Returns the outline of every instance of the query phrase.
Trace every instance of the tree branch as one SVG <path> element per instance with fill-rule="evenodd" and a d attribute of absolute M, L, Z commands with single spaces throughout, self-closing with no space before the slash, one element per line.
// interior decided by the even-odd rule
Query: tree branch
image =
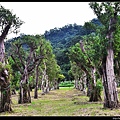
<path fill-rule="evenodd" d="M 11 56 L 12 58 L 15 63 L 21 74 L 23 74 L 23 70 L 21 69 L 13 56 L 12 54 Z"/>
<path fill-rule="evenodd" d="M 7 35 L 10 28 L 12 24 L 11 23 L 7 25 L 4 29 L 0 37 L 0 41 L 3 41 Z"/>

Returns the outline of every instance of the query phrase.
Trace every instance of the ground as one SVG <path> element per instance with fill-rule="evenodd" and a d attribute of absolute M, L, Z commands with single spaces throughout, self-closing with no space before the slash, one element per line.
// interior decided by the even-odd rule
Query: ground
<path fill-rule="evenodd" d="M 41 91 L 38 91 L 39 97 L 38 99 L 34 99 L 34 91 L 31 92 L 32 102 L 33 103 L 18 104 L 18 94 L 16 95 L 12 95 L 12 104 L 13 112 L 10 113 L 6 112 L 0 113 L 0 116 L 120 116 L 120 109 L 114 109 L 112 110 L 103 108 L 103 100 L 101 102 L 88 102 L 89 98 L 80 91 L 72 87 L 67 87 L 69 88 L 61 88 L 57 90 L 53 90 L 49 92 L 49 93 L 45 95 L 41 95 Z M 102 100 L 103 98 L 103 96 L 102 95 Z"/>

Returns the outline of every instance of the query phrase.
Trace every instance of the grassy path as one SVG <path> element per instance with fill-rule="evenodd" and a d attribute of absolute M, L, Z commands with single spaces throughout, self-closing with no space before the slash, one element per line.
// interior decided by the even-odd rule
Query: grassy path
<path fill-rule="evenodd" d="M 12 95 L 12 104 L 13 112 L 11 113 L 3 112 L 5 113 L 0 113 L 0 116 L 120 116 L 120 109 L 111 110 L 107 109 L 103 109 L 103 102 L 99 102 L 93 103 L 88 102 L 88 97 L 84 95 L 79 91 L 73 88 L 61 88 L 58 90 L 54 90 L 45 95 L 41 95 L 41 93 L 39 90 L 39 97 L 38 99 L 34 99 L 33 96 L 34 92 L 31 92 L 32 99 L 32 103 L 26 104 L 18 104 L 18 96 L 16 95 Z"/>

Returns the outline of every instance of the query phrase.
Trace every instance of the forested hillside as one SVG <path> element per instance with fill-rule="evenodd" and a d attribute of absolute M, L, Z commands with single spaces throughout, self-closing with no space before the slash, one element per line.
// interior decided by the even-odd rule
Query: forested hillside
<path fill-rule="evenodd" d="M 71 80 L 73 79 L 71 75 L 68 74 L 68 72 L 70 69 L 70 62 L 68 56 L 65 54 L 68 52 L 68 48 L 71 46 L 76 44 L 80 40 L 82 36 L 87 35 L 93 32 L 94 32 L 94 30 L 81 25 L 77 25 L 76 23 L 74 24 L 69 24 L 64 26 L 60 28 L 55 28 L 48 30 L 50 31 L 45 31 L 44 36 L 46 39 L 50 41 L 53 48 L 53 51 L 56 57 L 58 65 L 61 67 L 62 73 L 65 77 L 65 80 Z M 19 38 L 20 38 L 25 34 L 21 34 L 20 36 L 6 41 L 5 44 L 6 52 L 10 46 L 10 44 L 8 44 L 18 39 Z M 97 19 L 93 18 L 90 22 L 91 22 L 97 25 L 101 25 L 100 21 Z"/>
<path fill-rule="evenodd" d="M 93 32 L 94 32 L 94 30 L 89 28 L 86 28 L 85 26 L 74 24 L 69 24 L 62 27 L 63 28 L 58 28 L 50 29 L 49 31 L 45 31 L 44 35 L 46 39 L 50 41 L 53 47 L 53 50 L 56 56 L 57 61 L 61 68 L 63 74 L 65 75 L 67 81 L 68 80 L 73 79 L 72 76 L 68 75 L 68 71 L 70 70 L 70 62 L 68 56 L 65 54 L 68 52 L 68 48 L 71 46 L 76 44 L 80 40 L 82 36 L 87 35 Z M 90 22 L 91 22 L 97 25 L 102 25 L 98 19 L 93 18 Z"/>

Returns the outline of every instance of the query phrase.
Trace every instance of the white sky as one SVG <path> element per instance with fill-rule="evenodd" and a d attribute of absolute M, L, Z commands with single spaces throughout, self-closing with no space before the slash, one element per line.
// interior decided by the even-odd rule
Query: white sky
<path fill-rule="evenodd" d="M 9 9 L 12 10 L 12 13 L 17 15 L 15 16 L 19 17 L 22 21 L 26 22 L 20 27 L 20 31 L 17 36 L 18 36 L 21 34 L 19 33 L 30 34 L 44 34 L 45 30 L 49 31 L 50 29 L 54 29 L 55 27 L 60 28 L 68 24 L 72 24 L 76 23 L 78 25 L 84 25 L 84 22 L 86 22 L 93 19 L 94 18 L 96 18 L 96 16 L 93 12 L 93 11 L 88 4 L 90 2 L 0 2 L 0 3 L 5 9 Z M 16 36 L 15 34 L 9 34 L 7 37 L 8 39 Z"/>

